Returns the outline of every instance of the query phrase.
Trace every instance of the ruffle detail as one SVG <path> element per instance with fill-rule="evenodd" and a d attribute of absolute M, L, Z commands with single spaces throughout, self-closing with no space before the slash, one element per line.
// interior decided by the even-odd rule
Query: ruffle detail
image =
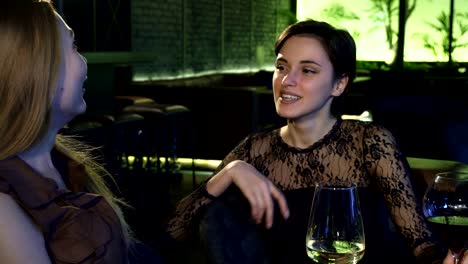
<path fill-rule="evenodd" d="M 67 220 L 61 222 L 57 227 L 57 229 L 52 232 L 49 246 L 57 261 L 65 263 L 82 263 L 89 259 L 99 259 L 106 255 L 107 246 L 112 239 L 112 231 L 110 226 L 99 216 L 90 210 L 78 210 L 63 217 Z"/>
<path fill-rule="evenodd" d="M 42 176 L 17 156 L 9 159 L 0 161 L 0 191 L 11 195 L 17 202 L 31 217 L 41 230 L 44 236 L 50 256 L 57 264 L 76 263 L 126 263 L 127 256 L 126 245 L 118 218 L 113 209 L 103 196 L 85 192 L 73 192 L 67 189 L 59 190 L 57 184 L 51 179 Z"/>

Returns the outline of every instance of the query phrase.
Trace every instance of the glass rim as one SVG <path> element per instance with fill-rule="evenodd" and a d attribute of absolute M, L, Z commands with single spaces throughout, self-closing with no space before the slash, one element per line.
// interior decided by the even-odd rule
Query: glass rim
<path fill-rule="evenodd" d="M 316 188 L 320 188 L 321 190 L 325 189 L 326 190 L 350 190 L 358 188 L 356 187 L 358 186 L 354 184 L 350 186 L 332 185 L 322 185 L 318 184 L 317 183 Z"/>
<path fill-rule="evenodd" d="M 444 172 L 440 172 L 435 174 L 435 180 L 439 179 L 446 180 L 457 180 L 468 181 L 468 171 L 446 171 Z"/>

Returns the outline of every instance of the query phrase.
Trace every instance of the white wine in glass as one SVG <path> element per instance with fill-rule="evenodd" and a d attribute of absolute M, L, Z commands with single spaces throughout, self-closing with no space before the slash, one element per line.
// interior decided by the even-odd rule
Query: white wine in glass
<path fill-rule="evenodd" d="M 356 187 L 347 187 L 317 186 L 314 195 L 310 213 L 308 229 L 306 237 L 306 247 L 307 255 L 314 261 L 320 263 L 353 264 L 357 263 L 364 256 L 365 248 L 365 240 L 363 222 Z"/>

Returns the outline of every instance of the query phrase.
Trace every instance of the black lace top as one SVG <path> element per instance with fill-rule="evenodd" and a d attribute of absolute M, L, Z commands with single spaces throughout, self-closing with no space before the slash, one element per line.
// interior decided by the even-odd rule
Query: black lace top
<path fill-rule="evenodd" d="M 403 236 L 414 251 L 415 255 L 422 254 L 424 248 L 431 244 L 431 233 L 427 226 L 417 199 L 412 189 L 409 166 L 391 133 L 386 129 L 376 124 L 357 121 L 343 120 L 338 120 L 331 130 L 322 139 L 305 149 L 300 149 L 290 146 L 283 141 L 279 134 L 279 129 L 249 135 L 230 153 L 226 157 L 214 173 L 215 174 L 233 160 L 244 160 L 252 165 L 275 184 L 278 188 L 286 193 L 295 190 L 314 187 L 316 183 L 335 185 L 347 185 L 354 184 L 364 188 L 371 187 L 380 194 L 397 229 Z M 201 187 L 185 198 L 178 204 L 173 218 L 169 221 L 168 230 L 172 237 L 180 240 L 192 230 L 193 218 L 211 201 L 204 196 Z"/>

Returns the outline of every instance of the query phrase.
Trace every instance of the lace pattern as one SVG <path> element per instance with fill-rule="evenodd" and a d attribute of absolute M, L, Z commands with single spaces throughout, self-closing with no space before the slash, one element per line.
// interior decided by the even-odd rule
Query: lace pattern
<path fill-rule="evenodd" d="M 359 187 L 375 186 L 382 194 L 393 220 L 397 227 L 415 250 L 431 239 L 431 234 L 422 215 L 421 208 L 412 189 L 409 166 L 406 159 L 400 150 L 392 134 L 384 128 L 376 124 L 345 120 L 338 120 L 332 129 L 322 139 L 305 149 L 300 149 L 287 145 L 280 136 L 278 129 L 266 132 L 256 133 L 248 136 L 226 156 L 213 175 L 233 160 L 244 160 L 251 164 L 267 177 L 280 189 L 284 191 L 311 187 L 318 183 L 333 185 L 346 185 L 355 184 Z M 192 228 L 193 220 L 204 206 L 209 203 L 209 199 L 203 197 L 199 188 L 184 199 L 177 207 L 173 217 L 168 224 L 168 231 L 175 239 L 182 239 Z"/>

